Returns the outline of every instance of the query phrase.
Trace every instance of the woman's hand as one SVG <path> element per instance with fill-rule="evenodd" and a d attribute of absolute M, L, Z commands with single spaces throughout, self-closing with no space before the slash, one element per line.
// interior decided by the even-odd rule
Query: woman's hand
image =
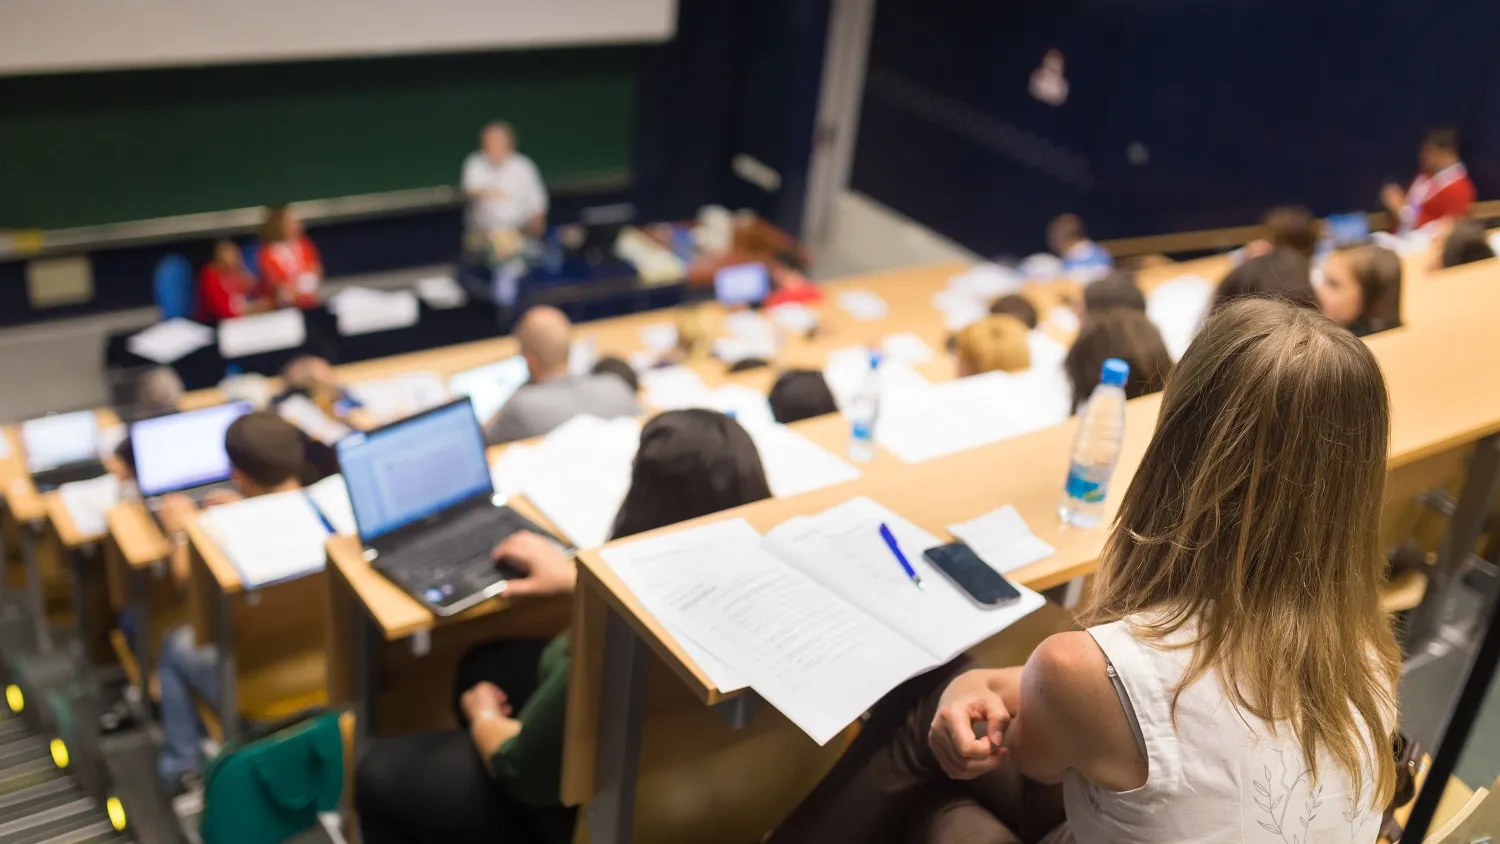
<path fill-rule="evenodd" d="M 573 561 L 555 542 L 528 531 L 520 531 L 498 544 L 492 553 L 496 562 L 504 562 L 520 572 L 520 576 L 512 577 L 507 583 L 506 594 L 512 596 L 551 596 L 572 593 L 576 582 L 576 569 Z"/>
<path fill-rule="evenodd" d="M 929 746 L 943 771 L 954 779 L 971 779 L 997 769 L 1003 762 L 1008 752 L 1003 745 L 1004 734 L 1012 717 L 998 692 L 989 683 L 991 671 L 975 670 L 966 672 L 953 680 L 941 696 L 929 734 Z M 985 736 L 976 736 L 974 724 L 983 722 L 986 726 Z"/>

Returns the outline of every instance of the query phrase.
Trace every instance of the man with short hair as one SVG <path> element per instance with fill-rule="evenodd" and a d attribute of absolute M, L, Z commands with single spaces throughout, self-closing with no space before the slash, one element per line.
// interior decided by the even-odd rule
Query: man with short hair
<path fill-rule="evenodd" d="M 491 445 L 545 435 L 577 415 L 589 414 L 606 419 L 640 414 L 641 409 L 634 394 L 621 378 L 607 374 L 570 374 L 571 323 L 563 313 L 555 308 L 542 306 L 529 309 L 519 322 L 515 333 L 531 377 L 485 426 L 486 442 Z"/>
<path fill-rule="evenodd" d="M 220 695 L 218 650 L 213 645 L 198 647 L 191 627 L 181 625 L 164 636 L 158 670 L 163 746 L 158 759 L 158 774 L 174 796 L 195 788 L 202 763 L 200 744 L 204 729 L 193 702 L 195 695 L 216 706 Z M 209 499 L 204 506 L 226 503 L 239 499 L 299 489 L 303 460 L 303 442 L 297 429 L 273 412 L 259 411 L 240 416 L 227 428 L 224 445 L 231 467 L 231 479 L 237 491 Z M 190 574 L 190 557 L 186 529 L 195 516 L 196 506 L 185 496 L 177 494 L 164 497 L 159 513 L 162 524 L 174 544 L 170 569 L 179 588 L 186 588 Z"/>
<path fill-rule="evenodd" d="M 1061 214 L 1050 222 L 1047 233 L 1049 248 L 1062 259 L 1061 273 L 1081 283 L 1089 283 L 1105 276 L 1113 266 L 1113 260 L 1108 250 L 1089 239 L 1081 218 L 1075 214 Z"/>
<path fill-rule="evenodd" d="M 481 149 L 468 155 L 463 165 L 462 188 L 469 202 L 466 224 L 470 233 L 491 237 L 500 232 L 519 232 L 535 237 L 543 234 L 549 199 L 537 168 L 531 159 L 515 149 L 515 133 L 508 123 L 496 121 L 486 125 L 481 134 Z"/>
<path fill-rule="evenodd" d="M 1382 191 L 1382 201 L 1397 222 L 1394 228 L 1403 233 L 1416 230 L 1440 219 L 1465 217 L 1476 198 L 1476 190 L 1459 156 L 1459 135 L 1452 127 L 1439 127 L 1427 132 L 1420 151 L 1420 172 L 1405 193 L 1396 184 L 1387 184 Z"/>

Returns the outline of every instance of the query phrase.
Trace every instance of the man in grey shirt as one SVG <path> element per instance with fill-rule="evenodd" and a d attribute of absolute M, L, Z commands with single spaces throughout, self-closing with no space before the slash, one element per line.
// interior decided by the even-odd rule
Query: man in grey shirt
<path fill-rule="evenodd" d="M 607 374 L 570 374 L 569 369 L 572 324 L 561 311 L 551 307 L 536 307 L 528 310 L 515 329 L 521 353 L 528 365 L 530 378 L 485 426 L 486 442 L 491 445 L 545 435 L 577 415 L 590 414 L 604 419 L 637 415 L 642 412 L 634 394 L 619 376 Z"/>

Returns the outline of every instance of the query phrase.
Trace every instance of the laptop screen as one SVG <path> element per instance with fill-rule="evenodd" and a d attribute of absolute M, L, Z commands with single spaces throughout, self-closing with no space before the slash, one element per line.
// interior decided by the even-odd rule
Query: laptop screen
<path fill-rule="evenodd" d="M 28 470 L 33 474 L 69 465 L 97 459 L 99 431 L 96 413 L 91 410 L 52 415 L 24 422 L 19 430 L 25 450 Z"/>
<path fill-rule="evenodd" d="M 1330 214 L 1326 220 L 1326 232 L 1335 248 L 1345 248 L 1361 244 L 1369 240 L 1370 231 L 1367 216 L 1363 213 L 1348 213 L 1346 214 Z"/>
<path fill-rule="evenodd" d="M 522 355 L 515 355 L 501 361 L 456 373 L 447 381 L 450 394 L 456 397 L 467 396 L 473 405 L 477 418 L 482 421 L 490 419 L 500 410 L 509 399 L 530 377 L 528 365 Z"/>
<path fill-rule="evenodd" d="M 227 404 L 137 421 L 130 425 L 131 445 L 135 460 L 137 482 L 142 496 L 151 497 L 229 480 L 231 467 L 224 445 L 226 431 L 234 421 L 252 410 L 249 402 L 234 402 Z"/>
<path fill-rule="evenodd" d="M 493 494 L 482 433 L 470 401 L 460 400 L 366 434 L 355 433 L 338 442 L 337 453 L 361 539 L 367 542 L 477 496 Z"/>
<path fill-rule="evenodd" d="M 725 267 L 717 271 L 714 279 L 715 295 L 718 302 L 727 306 L 746 305 L 762 301 L 769 293 L 770 282 L 767 267 L 761 263 L 751 263 Z"/>

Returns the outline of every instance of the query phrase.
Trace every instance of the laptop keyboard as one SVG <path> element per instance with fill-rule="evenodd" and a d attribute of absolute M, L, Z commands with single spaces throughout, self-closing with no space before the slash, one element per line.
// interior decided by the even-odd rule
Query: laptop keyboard
<path fill-rule="evenodd" d="M 536 526 L 509 508 L 486 508 L 473 511 L 427 535 L 415 537 L 403 544 L 382 554 L 379 563 L 381 569 L 416 595 L 433 604 L 445 604 L 482 590 L 498 581 L 503 575 L 490 556 L 494 546 L 519 530 L 537 530 Z"/>

